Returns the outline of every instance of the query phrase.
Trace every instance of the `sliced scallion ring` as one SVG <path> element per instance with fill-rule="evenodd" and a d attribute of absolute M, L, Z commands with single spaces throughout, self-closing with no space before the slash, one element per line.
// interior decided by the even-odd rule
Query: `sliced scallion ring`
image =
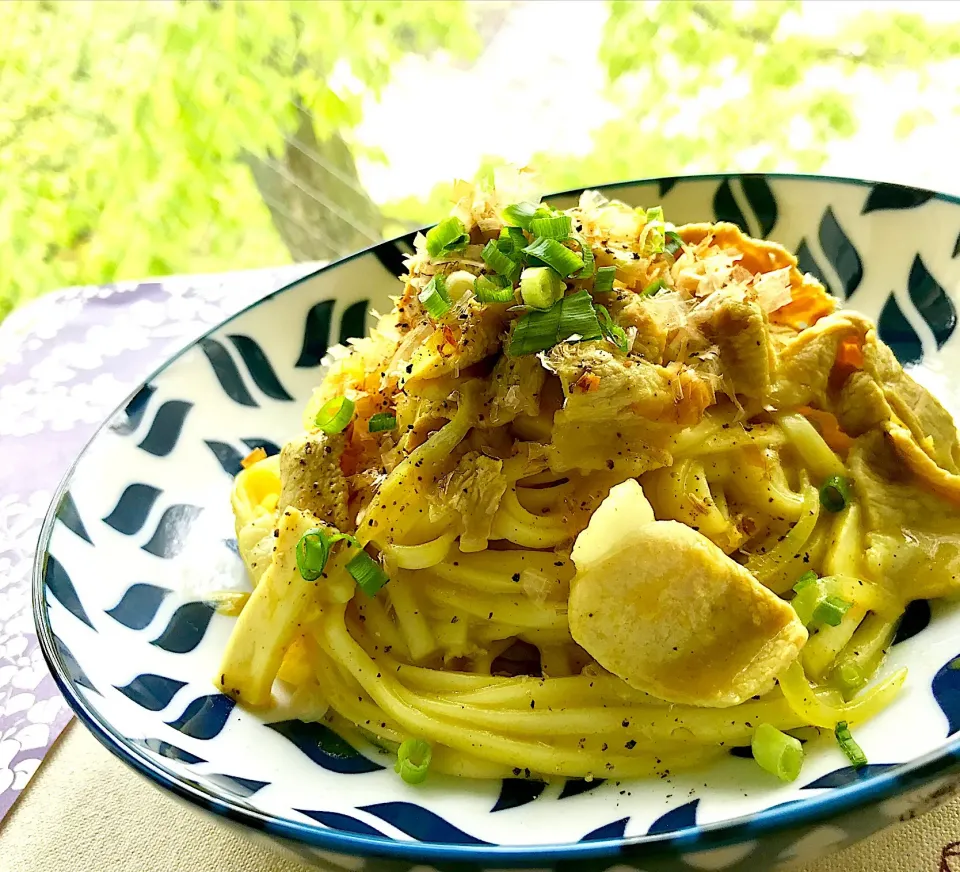
<path fill-rule="evenodd" d="M 423 290 L 419 293 L 418 298 L 433 318 L 438 319 L 443 317 L 451 309 L 451 302 L 447 291 L 444 277 L 440 274 L 436 274 L 430 280 Z"/>
<path fill-rule="evenodd" d="M 412 785 L 422 783 L 427 776 L 432 757 L 432 748 L 429 742 L 415 737 L 404 741 L 398 749 L 398 757 L 395 770 L 405 782 Z"/>
<path fill-rule="evenodd" d="M 428 253 L 431 257 L 435 258 L 461 250 L 469 243 L 469 236 L 462 221 L 455 217 L 448 217 L 426 233 L 426 245 Z"/>
<path fill-rule="evenodd" d="M 344 395 L 328 400 L 321 408 L 315 418 L 315 424 L 322 431 L 328 434 L 336 434 L 341 432 L 347 427 L 351 420 L 355 409 L 355 403 Z"/>
<path fill-rule="evenodd" d="M 761 723 L 756 729 L 751 744 L 751 749 L 755 760 L 764 770 L 773 774 L 785 782 L 793 781 L 798 777 L 803 763 L 804 754 L 801 742 L 767 723 Z"/>
<path fill-rule="evenodd" d="M 395 415 L 391 413 L 377 413 L 370 418 L 368 424 L 368 432 L 374 433 L 394 430 L 397 426 L 397 420 Z"/>
<path fill-rule="evenodd" d="M 593 290 L 596 293 L 610 293 L 613 289 L 613 283 L 616 273 L 616 268 L 612 266 L 597 267 Z"/>
<path fill-rule="evenodd" d="M 819 493 L 821 505 L 828 511 L 834 513 L 842 511 L 851 500 L 850 482 L 845 476 L 833 475 L 826 480 L 821 487 Z"/>
<path fill-rule="evenodd" d="M 559 240 L 550 238 L 539 238 L 532 244 L 523 249 L 524 253 L 538 259 L 558 272 L 561 277 L 567 278 L 584 267 L 584 261 L 582 257 L 563 245 Z"/>
<path fill-rule="evenodd" d="M 868 763 L 867 758 L 863 750 L 854 739 L 851 733 L 847 722 L 841 721 L 836 724 L 835 729 L 835 737 L 841 749 L 854 768 L 860 768 Z"/>

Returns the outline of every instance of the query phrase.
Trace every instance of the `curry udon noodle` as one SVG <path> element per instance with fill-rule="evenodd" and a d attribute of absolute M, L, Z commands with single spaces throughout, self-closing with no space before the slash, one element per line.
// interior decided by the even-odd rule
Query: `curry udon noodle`
<path fill-rule="evenodd" d="M 887 707 L 905 681 L 906 670 L 877 674 L 908 602 L 952 593 L 960 572 L 960 449 L 952 417 L 899 364 L 869 319 L 843 309 L 779 244 L 748 238 L 730 223 L 670 225 L 659 208 L 635 209 L 588 191 L 565 213 L 525 201 L 521 193 L 459 185 L 453 216 L 417 240 L 399 296 L 368 336 L 336 349 L 304 415 L 304 429 L 271 458 L 258 450 L 245 460 L 232 492 L 239 548 L 254 589 L 234 602 L 239 615 L 214 683 L 251 709 L 270 707 L 281 697 L 304 720 L 323 720 L 345 738 L 397 754 L 397 771 L 411 783 L 434 771 L 473 777 L 636 777 L 690 767 L 749 743 L 760 766 L 785 779 L 796 778 L 804 754 L 795 733 L 831 732 L 855 766 L 865 760 L 849 729 Z"/>

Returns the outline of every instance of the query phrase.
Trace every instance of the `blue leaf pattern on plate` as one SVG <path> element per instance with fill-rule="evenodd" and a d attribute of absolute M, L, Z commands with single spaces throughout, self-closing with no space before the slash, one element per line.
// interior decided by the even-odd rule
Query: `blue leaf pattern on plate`
<path fill-rule="evenodd" d="M 204 774 L 203 779 L 210 782 L 230 794 L 244 798 L 248 798 L 270 784 L 268 782 L 222 774 Z"/>
<path fill-rule="evenodd" d="M 163 740 L 152 738 L 144 739 L 128 739 L 132 743 L 166 758 L 189 764 L 205 763 L 205 759 Z"/>
<path fill-rule="evenodd" d="M 339 337 L 339 343 L 344 344 L 351 338 L 359 338 L 364 336 L 366 332 L 366 317 L 369 301 L 365 299 L 353 303 L 348 306 L 341 317 Z"/>
<path fill-rule="evenodd" d="M 121 533 L 128 535 L 132 535 L 138 532 L 143 526 L 154 504 L 162 491 L 149 485 L 141 483 L 135 483 L 126 487 L 111 513 L 103 519 L 104 523 Z"/>
<path fill-rule="evenodd" d="M 178 504 L 169 507 L 165 510 L 152 537 L 146 544 L 142 546 L 142 550 L 165 559 L 170 559 L 177 556 L 183 547 L 190 528 L 203 511 L 201 507 L 185 504 Z"/>
<path fill-rule="evenodd" d="M 403 275 L 406 270 L 404 260 L 408 253 L 405 248 L 412 251 L 413 241 L 416 235 L 416 231 L 390 243 L 374 248 L 373 254 L 392 278 Z"/>
<path fill-rule="evenodd" d="M 434 813 L 421 806 L 412 803 L 395 801 L 365 806 L 359 809 L 383 820 L 411 837 L 420 841 L 467 845 L 487 845 L 491 843 L 473 836 L 461 830 Z"/>
<path fill-rule="evenodd" d="M 53 638 L 60 661 L 65 672 L 72 682 L 79 686 L 98 694 L 100 693 L 87 676 L 70 650 L 60 638 L 54 635 Z"/>
<path fill-rule="evenodd" d="M 952 253 L 952 257 L 955 258 L 960 254 L 960 234 L 959 232 L 957 238 L 955 241 L 954 247 Z"/>
<path fill-rule="evenodd" d="M 819 265 L 813 256 L 805 239 L 802 239 L 797 249 L 796 255 L 798 262 L 798 269 L 804 274 L 809 273 L 815 277 L 824 287 L 829 292 L 836 296 L 838 296 L 831 287 Z"/>
<path fill-rule="evenodd" d="M 80 517 L 74 500 L 70 492 L 66 491 L 63 496 L 56 517 L 62 523 L 76 535 L 91 544 L 93 544 L 88 534 Z"/>
<path fill-rule="evenodd" d="M 918 254 L 913 261 L 908 280 L 908 289 L 911 300 L 919 313 L 933 333 L 938 348 L 942 348 L 955 330 L 957 318 L 955 307 L 944 289 L 932 276 Z"/>
<path fill-rule="evenodd" d="M 666 813 L 653 822 L 647 831 L 648 835 L 669 833 L 696 826 L 696 812 L 699 802 L 699 797 Z"/>
<path fill-rule="evenodd" d="M 947 736 L 952 735 L 960 730 L 960 670 L 954 666 L 956 659 L 952 659 L 946 664 L 940 668 L 932 680 L 931 687 L 932 693 L 938 705 L 946 717 L 948 722 Z"/>
<path fill-rule="evenodd" d="M 604 783 L 606 779 L 595 779 L 588 781 L 581 779 L 567 778 L 563 788 L 557 799 L 563 799 L 579 795 L 596 789 Z"/>
<path fill-rule="evenodd" d="M 281 449 L 277 444 L 264 438 L 249 437 L 240 439 L 246 447 L 252 451 L 257 448 L 263 448 L 267 456 L 273 456 L 280 453 Z"/>
<path fill-rule="evenodd" d="M 778 217 L 778 209 L 773 192 L 765 177 L 761 175 L 747 175 L 742 177 L 741 182 L 745 196 L 757 219 L 761 237 L 768 238 L 776 225 Z"/>
<path fill-rule="evenodd" d="M 500 794 L 491 812 L 496 812 L 515 808 L 532 802 L 542 794 L 546 786 L 544 782 L 533 780 L 514 778 L 507 778 L 502 781 Z"/>
<path fill-rule="evenodd" d="M 112 618 L 130 629 L 141 630 L 148 626 L 155 616 L 161 604 L 170 591 L 166 589 L 155 585 L 144 583 L 138 583 L 133 585 L 126 591 L 118 604 L 106 612 Z"/>
<path fill-rule="evenodd" d="M 914 600 L 908 604 L 901 618 L 894 638 L 891 645 L 896 645 L 909 639 L 920 633 L 929 625 L 931 617 L 931 608 L 928 600 Z"/>
<path fill-rule="evenodd" d="M 628 816 L 619 820 L 609 823 L 594 830 L 586 834 L 579 840 L 580 842 L 599 841 L 614 839 L 619 839 L 623 837 L 629 818 Z"/>
<path fill-rule="evenodd" d="M 251 337 L 240 334 L 230 334 L 229 338 L 239 353 L 248 371 L 259 389 L 270 398 L 283 401 L 292 401 L 293 397 L 283 387 L 261 346 Z"/>
<path fill-rule="evenodd" d="M 901 364 L 917 363 L 922 360 L 923 354 L 922 344 L 914 329 L 905 318 L 892 292 L 883 307 L 877 322 L 880 338 L 890 347 Z"/>
<path fill-rule="evenodd" d="M 199 346 L 212 366 L 216 377 L 227 396 L 239 404 L 250 407 L 259 407 L 247 388 L 234 361 L 224 346 L 212 338 L 207 337 L 199 341 Z"/>
<path fill-rule="evenodd" d="M 350 816 L 344 814 L 333 812 L 315 810 L 295 809 L 300 813 L 305 815 L 329 828 L 345 832 L 388 839 L 392 838 L 387 836 L 371 826 Z"/>
<path fill-rule="evenodd" d="M 215 610 L 209 603 L 197 601 L 184 604 L 176 610 L 162 633 L 150 644 L 169 652 L 179 654 L 187 653 L 195 649 L 202 641 Z"/>
<path fill-rule="evenodd" d="M 729 180 L 724 180 L 719 186 L 714 196 L 713 203 L 713 209 L 717 221 L 729 222 L 738 226 L 745 234 L 749 233 L 747 222 L 733 195 Z"/>
<path fill-rule="evenodd" d="M 868 764 L 860 768 L 846 767 L 836 770 L 823 776 L 808 784 L 804 785 L 801 789 L 812 789 L 835 788 L 843 787 L 869 778 L 882 773 L 897 764 Z"/>
<path fill-rule="evenodd" d="M 841 298 L 848 299 L 858 288 L 863 278 L 863 266 L 859 254 L 837 220 L 832 208 L 828 206 L 821 220 L 819 228 L 819 242 L 825 256 L 836 272 L 841 282 L 843 293 Z"/>
<path fill-rule="evenodd" d="M 331 322 L 334 304 L 334 300 L 325 300 L 313 305 L 309 311 L 305 320 L 304 335 L 301 351 L 295 366 L 297 368 L 312 368 L 318 366 L 328 349 Z"/>
<path fill-rule="evenodd" d="M 664 178 L 659 180 L 658 184 L 659 196 L 661 198 L 665 198 L 676 185 L 678 180 L 677 178 Z"/>
<path fill-rule="evenodd" d="M 234 447 L 226 443 L 212 440 L 203 440 L 214 455 L 224 472 L 232 477 L 237 475 L 242 468 L 241 463 L 243 459 L 244 455 Z"/>
<path fill-rule="evenodd" d="M 236 555 L 239 556 L 239 549 L 238 542 L 236 538 L 229 538 L 223 540 L 225 546 L 230 550 Z"/>
<path fill-rule="evenodd" d="M 164 403 L 159 409 L 147 434 L 139 444 L 139 448 L 157 457 L 163 457 L 168 455 L 172 452 L 181 433 L 187 415 L 194 403 L 182 400 L 171 400 Z"/>
<path fill-rule="evenodd" d="M 384 767 L 368 759 L 332 730 L 320 723 L 308 723 L 297 720 L 290 720 L 267 724 L 268 727 L 287 739 L 315 763 L 327 770 L 344 774 L 359 774 L 383 770 Z"/>
<path fill-rule="evenodd" d="M 116 689 L 128 698 L 145 709 L 156 712 L 166 708 L 178 691 L 184 687 L 186 683 L 174 679 L 154 674 L 143 674 L 138 676 L 125 686 L 116 686 Z"/>
<path fill-rule="evenodd" d="M 96 630 L 81 603 L 73 583 L 62 564 L 51 555 L 48 555 L 45 571 L 45 581 L 47 589 L 60 604 L 78 619 L 92 629 Z"/>
<path fill-rule="evenodd" d="M 212 694 L 192 700 L 180 717 L 167 724 L 190 738 L 209 740 L 215 738 L 223 729 L 235 704 L 233 699 L 223 694 Z"/>
<path fill-rule="evenodd" d="M 128 402 L 123 411 L 126 420 L 113 423 L 109 428 L 119 435 L 129 435 L 137 429 L 145 413 L 149 401 L 156 389 L 153 385 L 145 384 L 140 389 Z"/>
<path fill-rule="evenodd" d="M 871 190 L 867 198 L 861 214 L 884 210 L 902 210 L 915 208 L 927 202 L 934 196 L 933 192 L 900 185 L 885 183 L 877 183 Z"/>

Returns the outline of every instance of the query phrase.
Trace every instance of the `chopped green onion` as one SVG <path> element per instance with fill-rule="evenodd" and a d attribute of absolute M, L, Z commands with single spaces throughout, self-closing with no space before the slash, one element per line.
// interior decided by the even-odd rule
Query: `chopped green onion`
<path fill-rule="evenodd" d="M 605 337 L 625 354 L 629 351 L 629 342 L 625 331 L 618 325 L 613 320 L 605 306 L 595 304 L 594 308 L 597 314 L 600 327 Z"/>
<path fill-rule="evenodd" d="M 833 593 L 836 588 L 836 584 L 833 578 L 828 576 L 820 579 L 810 577 L 811 573 L 804 573 L 793 588 L 796 594 L 791 603 L 801 622 L 806 626 L 813 628 L 826 624 L 837 627 L 852 604 Z"/>
<path fill-rule="evenodd" d="M 951 670 L 960 670 L 960 656 L 952 660 L 947 664 L 947 668 Z"/>
<path fill-rule="evenodd" d="M 676 231 L 670 230 L 665 233 L 665 246 L 664 251 L 672 257 L 676 257 L 678 252 L 683 250 L 683 240 Z"/>
<path fill-rule="evenodd" d="M 613 291 L 613 283 L 616 273 L 616 268 L 612 266 L 597 267 L 593 291 L 596 293 L 607 293 Z"/>
<path fill-rule="evenodd" d="M 514 259 L 519 258 L 522 251 L 528 243 L 522 229 L 518 227 L 503 227 L 496 245 L 500 251 Z"/>
<path fill-rule="evenodd" d="M 530 311 L 517 321 L 507 351 L 509 355 L 515 357 L 546 350 L 566 339 L 579 335 L 581 341 L 599 339 L 603 335 L 588 291 L 579 291 L 560 300 L 549 309 L 542 311 Z"/>
<path fill-rule="evenodd" d="M 842 511 L 851 499 L 850 484 L 849 480 L 843 476 L 835 475 L 828 478 L 821 487 L 819 492 L 821 505 L 828 511 L 835 513 Z"/>
<path fill-rule="evenodd" d="M 507 278 L 512 284 L 518 280 L 522 267 L 519 261 L 515 260 L 500 250 L 496 241 L 490 240 L 485 246 L 481 253 L 482 258 L 489 268 L 498 274 Z"/>
<path fill-rule="evenodd" d="M 296 564 L 301 577 L 307 581 L 313 581 L 321 576 L 329 558 L 332 543 L 326 531 L 315 527 L 303 535 L 298 542 L 295 551 Z"/>
<path fill-rule="evenodd" d="M 597 314 L 593 307 L 592 300 L 588 291 L 580 291 L 575 294 L 566 297 L 559 303 L 562 307 L 558 335 L 558 341 L 562 341 L 575 336 L 579 336 L 579 341 L 587 341 L 600 339 L 603 335 L 599 323 Z"/>
<path fill-rule="evenodd" d="M 419 293 L 418 298 L 433 318 L 441 318 L 451 309 L 451 302 L 446 287 L 446 283 L 442 274 L 435 274 L 424 289 Z"/>
<path fill-rule="evenodd" d="M 350 422 L 355 408 L 355 403 L 351 400 L 344 396 L 332 398 L 323 405 L 315 417 L 315 424 L 322 431 L 328 434 L 334 434 L 342 432 Z"/>
<path fill-rule="evenodd" d="M 433 258 L 464 249 L 470 240 L 462 221 L 455 217 L 448 217 L 426 233 L 426 243 L 428 254 Z"/>
<path fill-rule="evenodd" d="M 529 230 L 536 237 L 557 239 L 562 240 L 569 237 L 572 229 L 572 219 L 567 215 L 558 215 L 550 218 L 534 218 L 530 221 Z"/>
<path fill-rule="evenodd" d="M 828 595 L 816 605 L 813 615 L 813 624 L 821 626 L 825 624 L 832 626 L 839 626 L 845 614 L 851 607 L 852 603 L 836 596 Z"/>
<path fill-rule="evenodd" d="M 395 429 L 397 425 L 396 415 L 390 413 L 377 413 L 370 418 L 368 424 L 368 432 L 373 433 L 387 431 Z"/>
<path fill-rule="evenodd" d="M 584 262 L 584 268 L 577 273 L 575 277 L 581 279 L 589 278 L 594 275 L 595 260 L 592 248 L 582 236 L 578 234 L 574 234 L 570 237 L 579 244 L 581 256 Z"/>
<path fill-rule="evenodd" d="M 835 729 L 835 736 L 840 747 L 854 768 L 859 768 L 867 764 L 867 759 L 865 754 L 862 749 L 853 738 L 848 725 L 844 720 L 836 724 Z"/>
<path fill-rule="evenodd" d="M 658 206 L 646 210 L 645 217 L 645 224 L 640 236 L 640 248 L 643 255 L 647 256 L 664 251 L 665 239 L 665 230 L 663 220 L 663 209 Z"/>
<path fill-rule="evenodd" d="M 432 749 L 430 744 L 424 740 L 411 738 L 406 740 L 400 745 L 395 770 L 405 782 L 412 785 L 421 783 L 426 779 L 432 756 Z"/>
<path fill-rule="evenodd" d="M 557 344 L 563 301 L 559 301 L 548 310 L 529 312 L 517 320 L 507 351 L 509 356 L 515 357 L 547 350 Z"/>
<path fill-rule="evenodd" d="M 549 238 L 540 238 L 524 249 L 525 253 L 537 258 L 558 272 L 565 279 L 584 267 L 584 259 L 557 240 Z"/>
<path fill-rule="evenodd" d="M 754 758 L 761 768 L 784 781 L 793 781 L 798 777 L 803 763 L 804 753 L 800 741 L 767 723 L 761 723 L 757 728 L 752 739 L 751 747 Z"/>
<path fill-rule="evenodd" d="M 342 540 L 359 550 L 347 564 L 345 568 L 363 592 L 372 597 L 390 580 L 377 562 L 366 553 L 357 539 L 349 534 L 335 533 L 331 534 L 320 528 L 313 528 L 303 535 L 298 542 L 295 551 L 296 563 L 301 576 L 305 581 L 314 581 L 322 575 L 329 558 L 333 545 Z"/>
<path fill-rule="evenodd" d="M 521 275 L 520 284 L 521 296 L 525 304 L 536 309 L 548 309 L 561 299 L 565 290 L 565 284 L 555 271 L 547 267 L 532 267 L 524 270 Z"/>
<path fill-rule="evenodd" d="M 645 287 L 641 292 L 641 296 L 648 297 L 656 295 L 658 292 L 666 286 L 663 278 L 658 278 Z"/>
<path fill-rule="evenodd" d="M 375 596 L 380 589 L 389 582 L 389 578 L 377 562 L 354 540 L 350 543 L 361 549 L 357 553 L 346 565 L 347 571 L 355 581 L 360 589 L 369 597 Z"/>
<path fill-rule="evenodd" d="M 511 284 L 504 277 L 497 275 L 491 276 L 481 275 L 477 279 L 474 290 L 477 299 L 482 303 L 507 303 L 514 300 L 515 294 Z"/>
<path fill-rule="evenodd" d="M 509 225 L 517 226 L 525 230 L 529 230 L 531 220 L 541 211 L 545 211 L 549 215 L 548 211 L 537 205 L 526 202 L 522 202 L 505 207 L 502 213 L 505 223 Z"/>

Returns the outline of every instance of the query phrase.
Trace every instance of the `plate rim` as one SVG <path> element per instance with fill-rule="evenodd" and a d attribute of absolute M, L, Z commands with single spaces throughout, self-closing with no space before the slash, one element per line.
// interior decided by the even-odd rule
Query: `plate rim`
<path fill-rule="evenodd" d="M 99 436 L 131 400 L 189 350 L 243 314 L 317 276 L 402 241 L 409 241 L 427 226 L 398 235 L 321 266 L 244 305 L 189 340 L 145 376 L 93 431 L 57 485 L 41 526 L 32 567 L 31 599 L 34 623 L 44 660 L 62 695 L 81 723 L 115 756 L 160 787 L 204 810 L 255 829 L 311 846 L 347 855 L 411 861 L 462 862 L 533 867 L 561 861 L 609 859 L 626 861 L 679 850 L 702 851 L 754 840 L 763 835 L 827 820 L 892 798 L 960 768 L 960 733 L 940 747 L 863 780 L 804 799 L 791 801 L 753 813 L 707 824 L 699 824 L 666 833 L 582 842 L 529 845 L 461 845 L 355 834 L 263 812 L 197 783 L 191 784 L 123 736 L 88 704 L 63 662 L 48 615 L 44 594 L 44 581 L 50 541 L 60 506 L 77 468 Z M 752 178 L 837 184 L 842 187 L 869 188 L 881 185 L 930 194 L 929 198 L 960 207 L 960 196 L 890 181 L 805 173 L 725 172 L 646 177 L 594 186 L 586 185 L 547 195 L 544 200 L 574 196 L 587 189 L 608 193 L 635 186 L 663 182 L 731 181 Z"/>

